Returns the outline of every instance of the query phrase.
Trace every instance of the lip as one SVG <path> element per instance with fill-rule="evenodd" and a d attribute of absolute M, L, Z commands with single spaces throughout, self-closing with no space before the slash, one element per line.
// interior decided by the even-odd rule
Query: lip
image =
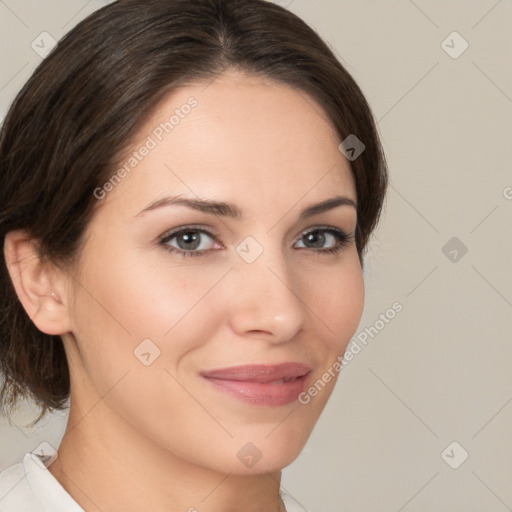
<path fill-rule="evenodd" d="M 307 379 L 311 371 L 310 367 L 301 363 L 288 362 L 275 365 L 253 364 L 217 369 L 201 372 L 201 376 L 213 385 L 218 391 L 226 393 L 240 400 L 254 405 L 269 406 L 276 406 L 285 405 L 297 400 L 298 396 L 304 391 Z"/>

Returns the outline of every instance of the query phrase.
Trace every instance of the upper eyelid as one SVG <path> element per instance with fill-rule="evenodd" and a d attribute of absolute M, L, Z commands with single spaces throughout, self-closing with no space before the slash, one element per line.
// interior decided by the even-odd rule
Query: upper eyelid
<path fill-rule="evenodd" d="M 162 241 L 163 240 L 175 237 L 176 236 L 183 232 L 190 231 L 198 231 L 202 233 L 206 233 L 216 239 L 218 239 L 220 235 L 213 229 L 209 227 L 197 225 L 185 225 L 185 226 L 172 229 L 168 230 L 158 237 L 158 240 Z"/>

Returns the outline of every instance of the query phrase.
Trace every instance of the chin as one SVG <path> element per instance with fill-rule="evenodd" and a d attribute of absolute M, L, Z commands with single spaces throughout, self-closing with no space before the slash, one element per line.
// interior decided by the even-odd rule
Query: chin
<path fill-rule="evenodd" d="M 301 450 L 296 450 L 296 451 L 284 453 L 267 455 L 262 455 L 261 459 L 257 461 L 254 465 L 245 467 L 244 465 L 238 461 L 234 464 L 233 463 L 228 467 L 224 468 L 222 472 L 240 476 L 245 475 L 254 475 L 279 472 L 292 463 L 298 456 Z"/>
<path fill-rule="evenodd" d="M 283 435 L 279 435 L 275 432 L 271 434 L 266 438 L 262 436 L 259 440 L 249 440 L 241 442 L 239 437 L 231 443 L 231 447 L 227 447 L 224 454 L 228 453 L 236 455 L 233 457 L 222 457 L 223 468 L 216 468 L 225 473 L 230 473 L 238 475 L 250 475 L 281 471 L 284 468 L 292 463 L 300 454 L 305 444 L 304 436 L 289 435 L 289 437 L 283 429 Z M 264 435 L 268 435 L 267 431 Z"/>

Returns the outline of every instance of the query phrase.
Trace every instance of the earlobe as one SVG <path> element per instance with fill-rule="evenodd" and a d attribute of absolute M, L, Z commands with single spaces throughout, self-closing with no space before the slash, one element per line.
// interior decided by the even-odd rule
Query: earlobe
<path fill-rule="evenodd" d="M 4 255 L 7 267 L 13 286 L 20 301 L 27 314 L 39 330 L 47 334 L 60 335 L 71 331 L 70 320 L 64 294 L 65 288 L 65 276 L 41 260 L 37 248 L 37 242 L 23 230 L 14 230 L 6 234 L 4 245 Z"/>

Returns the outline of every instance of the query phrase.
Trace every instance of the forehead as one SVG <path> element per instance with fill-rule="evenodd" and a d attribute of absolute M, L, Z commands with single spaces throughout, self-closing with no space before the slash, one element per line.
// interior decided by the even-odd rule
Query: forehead
<path fill-rule="evenodd" d="M 290 206 L 305 197 L 306 202 L 325 198 L 328 193 L 339 192 L 356 201 L 354 184 L 350 164 L 338 149 L 340 140 L 327 114 L 312 97 L 285 84 L 268 79 L 229 71 L 212 82 L 190 84 L 174 90 L 162 100 L 135 136 L 132 146 L 120 158 L 118 168 L 124 168 L 123 178 L 107 196 L 107 202 L 115 201 L 123 210 L 143 207 L 148 200 L 171 193 L 176 193 L 221 199 L 260 208 L 285 203 Z"/>

